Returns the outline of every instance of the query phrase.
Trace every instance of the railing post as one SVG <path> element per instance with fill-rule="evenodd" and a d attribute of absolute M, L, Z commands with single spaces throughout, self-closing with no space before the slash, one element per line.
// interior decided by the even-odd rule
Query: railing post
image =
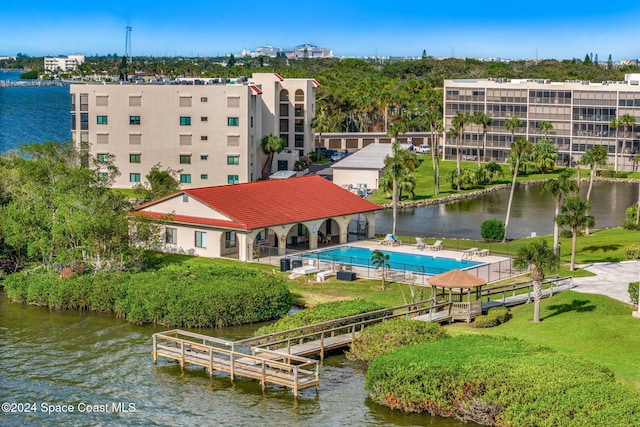
<path fill-rule="evenodd" d="M 230 357 L 230 378 L 233 383 L 234 379 L 234 373 L 235 375 L 234 368 L 234 358 L 235 352 L 231 352 Z"/>
<path fill-rule="evenodd" d="M 155 334 L 153 336 L 153 363 L 156 364 L 157 364 L 157 338 Z"/>
<path fill-rule="evenodd" d="M 185 354 L 184 341 L 182 341 L 180 342 L 181 352 L 181 358 L 180 362 L 181 370 L 183 370 L 185 361 Z"/>
<path fill-rule="evenodd" d="M 262 389 L 263 393 L 265 391 L 266 379 L 266 369 L 265 362 L 263 359 L 262 364 L 262 377 L 261 381 Z"/>
<path fill-rule="evenodd" d="M 296 366 L 292 369 L 294 369 L 293 373 L 294 375 L 294 397 L 297 398 L 298 396 L 298 366 Z"/>

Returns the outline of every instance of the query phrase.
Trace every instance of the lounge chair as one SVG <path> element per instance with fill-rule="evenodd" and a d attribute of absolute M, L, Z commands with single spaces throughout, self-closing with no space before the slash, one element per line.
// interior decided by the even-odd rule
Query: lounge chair
<path fill-rule="evenodd" d="M 422 240 L 420 237 L 416 237 L 416 243 L 412 246 L 414 246 L 419 249 L 422 250 L 426 247 L 426 245 Z"/>
<path fill-rule="evenodd" d="M 391 234 L 387 234 L 384 239 L 378 241 L 378 245 L 379 244 L 387 245 L 392 243 L 393 241 L 392 237 L 394 236 Z"/>
<path fill-rule="evenodd" d="M 477 247 L 473 247 L 466 250 L 463 250 L 462 258 L 460 259 L 471 259 L 471 258 L 478 250 L 478 248 Z"/>
<path fill-rule="evenodd" d="M 331 234 L 328 234 L 324 237 L 323 242 L 323 243 L 327 244 L 331 244 L 332 242 L 332 238 Z"/>
<path fill-rule="evenodd" d="M 391 245 L 394 246 L 398 246 L 402 245 L 402 241 L 397 238 L 397 236 L 393 235 L 392 234 L 391 241 Z"/>
<path fill-rule="evenodd" d="M 442 240 L 436 240 L 433 245 L 426 245 L 425 248 L 429 250 L 434 250 L 432 251 L 440 250 L 442 245 Z"/>
<path fill-rule="evenodd" d="M 489 249 L 485 249 L 487 248 L 481 250 L 477 251 L 476 250 L 476 255 L 481 256 L 481 257 L 489 255 L 490 252 Z"/>

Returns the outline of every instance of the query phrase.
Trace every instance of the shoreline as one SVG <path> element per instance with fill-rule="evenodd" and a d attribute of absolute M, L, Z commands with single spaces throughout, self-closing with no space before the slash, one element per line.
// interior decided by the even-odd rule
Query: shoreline
<path fill-rule="evenodd" d="M 398 202 L 398 209 L 408 209 L 424 207 L 455 202 L 471 198 L 478 197 L 512 187 L 511 184 L 499 184 L 494 186 L 461 194 L 455 194 L 435 199 L 428 199 Z M 595 177 L 594 182 L 629 183 L 638 183 L 640 180 L 632 178 L 609 178 Z M 551 179 L 543 179 L 517 182 L 515 186 L 524 186 L 534 184 L 541 184 L 550 180 Z M 392 203 L 380 204 L 384 209 L 392 209 Z M 588 178 L 581 178 L 581 181 L 588 181 Z"/>

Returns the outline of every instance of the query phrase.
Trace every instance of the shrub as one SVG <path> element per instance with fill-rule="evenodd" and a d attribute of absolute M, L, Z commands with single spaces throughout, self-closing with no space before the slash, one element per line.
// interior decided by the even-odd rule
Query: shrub
<path fill-rule="evenodd" d="M 370 397 L 380 404 L 407 412 L 428 412 L 434 415 L 449 416 L 486 425 L 535 426 L 543 427 L 560 426 L 607 426 L 614 422 L 617 427 L 636 426 L 640 405 L 638 394 L 617 383 L 612 372 L 606 368 L 580 358 L 514 339 L 476 335 L 464 335 L 453 338 L 403 347 L 374 359 L 367 371 L 365 385 L 371 392 Z"/>
<path fill-rule="evenodd" d="M 562 229 L 561 231 L 560 229 L 559 237 L 564 238 L 572 238 L 572 230 L 568 229 Z M 583 236 L 583 232 L 580 230 L 578 230 L 577 233 L 577 237 L 579 237 Z"/>
<path fill-rule="evenodd" d="M 284 280 L 278 276 L 238 267 L 185 267 L 179 266 L 133 274 L 118 272 L 75 275 L 68 279 L 61 279 L 54 273 L 36 273 L 22 272 L 8 276 L 4 283 L 9 298 L 15 301 L 58 309 L 74 309 L 113 313 L 135 324 L 150 323 L 173 327 L 218 327 L 270 320 L 285 314 L 291 308 L 291 296 Z"/>
<path fill-rule="evenodd" d="M 488 328 L 497 326 L 508 321 L 511 317 L 508 307 L 494 307 L 489 309 L 486 315 L 477 316 L 473 325 L 477 328 Z"/>
<path fill-rule="evenodd" d="M 625 210 L 625 216 L 621 224 L 623 228 L 633 230 L 640 229 L 640 226 L 636 224 L 637 213 L 638 205 L 634 204 L 630 206 Z"/>
<path fill-rule="evenodd" d="M 637 260 L 640 259 L 640 244 L 631 244 L 624 247 L 624 254 L 627 259 Z"/>
<path fill-rule="evenodd" d="M 320 304 L 312 308 L 302 310 L 284 317 L 270 325 L 264 326 L 255 331 L 254 336 L 259 336 L 294 329 L 313 324 L 320 323 L 343 317 L 355 315 L 377 310 L 385 308 L 378 304 L 367 300 L 357 299 L 359 300 L 337 301 Z M 294 336 L 314 332 L 311 328 L 299 332 Z"/>
<path fill-rule="evenodd" d="M 481 235 L 483 239 L 488 240 L 502 240 L 505 234 L 505 230 L 504 223 L 497 219 L 483 221 L 481 228 Z"/>
<path fill-rule="evenodd" d="M 631 282 L 628 287 L 628 291 L 630 299 L 634 304 L 638 304 L 639 302 L 639 292 L 640 282 Z"/>
<path fill-rule="evenodd" d="M 396 318 L 366 328 L 354 339 L 350 350 L 347 354 L 347 358 L 354 360 L 360 360 L 369 363 L 379 355 L 388 353 L 404 345 L 416 344 L 433 341 L 437 339 L 444 338 L 449 336 L 441 325 L 437 323 L 427 322 L 402 318 Z"/>

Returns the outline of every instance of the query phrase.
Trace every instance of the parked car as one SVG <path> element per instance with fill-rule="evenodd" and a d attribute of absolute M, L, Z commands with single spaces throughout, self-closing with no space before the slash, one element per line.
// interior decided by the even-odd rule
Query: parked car
<path fill-rule="evenodd" d="M 423 145 L 416 146 L 414 149 L 415 152 L 425 154 L 430 153 L 430 151 L 431 147 L 427 144 L 421 144 Z"/>
<path fill-rule="evenodd" d="M 331 154 L 331 160 L 334 161 L 338 161 L 345 157 L 346 157 L 346 153 L 342 152 L 333 152 L 335 153 Z"/>

